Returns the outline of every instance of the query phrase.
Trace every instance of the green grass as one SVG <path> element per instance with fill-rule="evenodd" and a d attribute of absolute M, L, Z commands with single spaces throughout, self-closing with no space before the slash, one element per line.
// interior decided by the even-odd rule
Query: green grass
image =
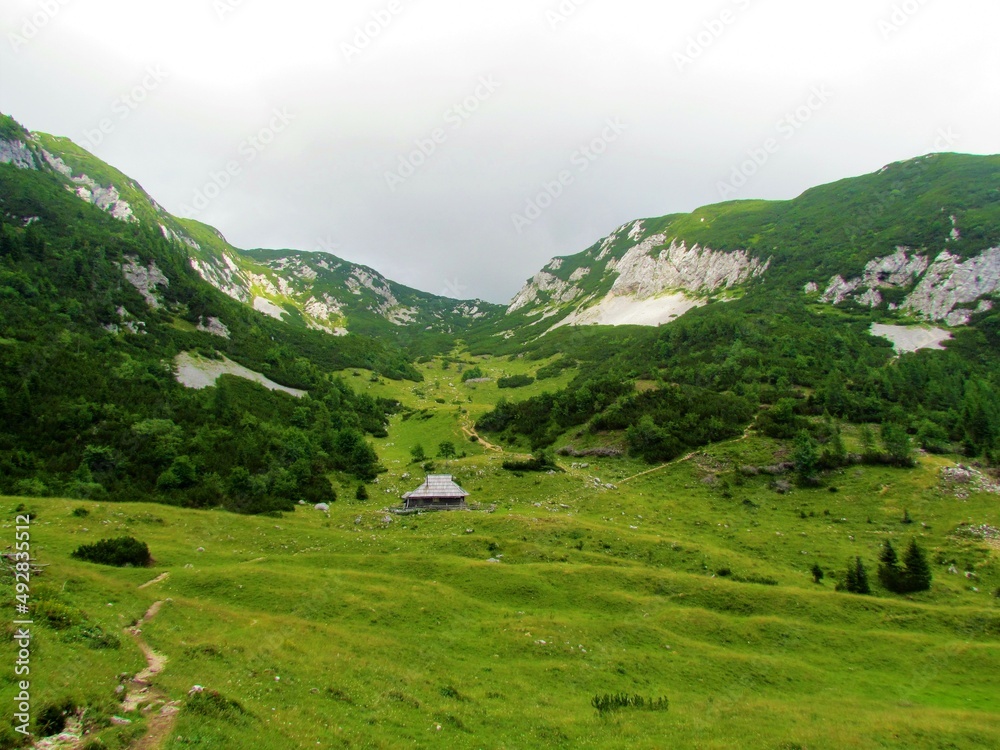
<path fill-rule="evenodd" d="M 114 505 L 61 500 L 0 500 L 1 533 L 13 536 L 14 506 L 23 501 L 35 514 L 32 549 L 48 567 L 36 583 L 36 594 L 70 607 L 85 622 L 116 633 L 158 599 L 168 602 L 142 636 L 170 661 L 155 683 L 175 699 L 185 699 L 192 685 L 203 685 L 240 704 L 246 713 L 183 710 L 167 747 L 260 748 L 314 747 L 597 748 L 834 748 L 991 747 L 1000 737 L 1000 574 L 996 550 L 953 533 L 965 521 L 997 523 L 995 494 L 958 499 L 940 487 L 937 471 L 951 459 L 927 456 L 916 471 L 858 466 L 827 476 L 824 487 L 775 493 L 770 476 L 744 477 L 737 467 L 775 463 L 786 449 L 778 442 L 755 437 L 717 445 L 659 471 L 630 459 L 599 459 L 562 474 L 518 476 L 500 469 L 501 456 L 461 442 L 459 406 L 434 402 L 436 392 L 460 398 L 473 416 L 497 398 L 495 383 L 468 388 L 437 360 L 423 366 L 426 383 L 370 382 L 370 372 L 349 380 L 360 390 L 400 398 L 415 414 L 404 422 L 398 414 L 379 450 L 387 467 L 367 502 L 353 501 L 353 484 L 345 481 L 329 516 L 304 507 L 283 518 L 254 518 L 149 505 Z M 96 650 L 70 633 L 39 624 L 34 649 L 36 707 L 70 694 L 79 703 L 108 703 L 121 671 L 137 672 L 143 659 L 126 637 L 118 650 Z M 833 592 L 833 579 L 814 585 L 808 571 L 814 562 L 835 576 L 855 554 L 863 556 L 873 577 L 879 545 L 889 537 L 901 547 L 913 535 L 929 552 L 935 577 L 932 592 L 904 598 L 881 592 L 869 598 Z M 384 511 L 422 476 L 409 461 L 410 442 L 419 440 L 431 454 L 443 439 L 453 439 L 468 457 L 438 464 L 494 511 L 391 517 Z M 109 569 L 70 558 L 77 546 L 126 533 L 147 542 L 157 563 L 150 569 Z M 594 695 L 621 692 L 669 697 L 669 712 L 624 711 L 602 717 L 590 706 Z M 531 371 L 526 362 L 482 362 L 489 373 Z M 14 695 L 9 670 L 0 686 L 0 701 Z M 141 591 L 136 587 L 164 572 L 169 579 Z M 976 579 L 946 572 L 952 563 Z M 900 523 L 905 508 L 916 523 Z"/>

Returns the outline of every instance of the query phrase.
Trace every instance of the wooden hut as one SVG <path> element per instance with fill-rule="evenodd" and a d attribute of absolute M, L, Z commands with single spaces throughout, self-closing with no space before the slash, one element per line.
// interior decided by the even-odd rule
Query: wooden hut
<path fill-rule="evenodd" d="M 466 508 L 465 498 L 470 495 L 456 483 L 451 475 L 429 475 L 423 484 L 415 490 L 403 495 L 406 510 L 421 509 L 448 510 Z"/>

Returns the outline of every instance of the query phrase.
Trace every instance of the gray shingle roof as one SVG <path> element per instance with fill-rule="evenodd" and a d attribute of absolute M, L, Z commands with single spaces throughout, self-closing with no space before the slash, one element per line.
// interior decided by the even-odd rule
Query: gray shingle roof
<path fill-rule="evenodd" d="M 454 482 L 452 475 L 429 475 L 423 484 L 415 490 L 403 495 L 403 499 L 462 498 L 469 496 L 467 492 Z"/>

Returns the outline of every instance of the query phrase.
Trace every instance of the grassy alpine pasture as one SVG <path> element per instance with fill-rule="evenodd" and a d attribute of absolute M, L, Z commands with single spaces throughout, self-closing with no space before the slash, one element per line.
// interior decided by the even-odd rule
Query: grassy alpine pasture
<path fill-rule="evenodd" d="M 422 365 L 425 383 L 376 382 L 364 370 L 348 380 L 359 390 L 397 398 L 405 405 L 376 447 L 388 471 L 368 487 L 370 500 L 355 501 L 356 481 L 338 478 L 339 499 L 327 514 L 304 505 L 282 517 L 250 517 L 153 505 L 0 498 L 0 548 L 13 543 L 16 507 L 32 512 L 32 551 L 45 571 L 33 581 L 32 695 L 35 713 L 68 697 L 96 727 L 93 747 L 127 747 L 146 725 L 111 726 L 120 674 L 139 672 L 145 659 L 123 629 L 161 601 L 159 615 L 142 626 L 142 639 L 168 660 L 153 684 L 182 705 L 165 748 L 761 748 L 992 748 L 1000 744 L 1000 568 L 996 542 L 964 534 L 965 523 L 1000 525 L 1000 496 L 944 483 L 940 471 L 959 459 L 924 455 L 914 471 L 861 465 L 827 476 L 819 488 L 775 487 L 776 477 L 738 470 L 785 460 L 789 446 L 753 435 L 716 445 L 662 468 L 627 459 L 559 459 L 565 472 L 517 475 L 499 468 L 504 456 L 469 440 L 462 429 L 503 396 L 521 398 L 566 385 L 572 374 L 503 392 L 492 383 L 466 384 L 439 360 Z M 424 477 L 409 452 L 420 442 L 438 471 L 454 474 L 484 510 L 400 517 L 385 511 Z M 930 592 L 903 597 L 879 589 L 875 573 L 880 545 L 889 538 L 900 551 L 913 537 L 927 550 L 935 579 Z M 70 554 L 81 544 L 129 534 L 149 544 L 154 567 L 115 569 L 75 560 Z M 600 715 L 590 704 L 594 696 L 619 693 L 670 699 L 667 712 L 628 708 Z M 855 555 L 863 558 L 876 591 L 869 597 L 837 592 L 834 579 Z M 539 363 L 483 361 L 487 376 L 533 373 Z M 0 702 L 9 707 L 16 691 L 9 666 L 0 677 Z M 465 458 L 436 458 L 438 444 L 450 439 Z M 13 621 L 13 581 L 5 575 L 0 588 Z M 187 697 L 196 684 L 226 700 L 204 701 Z M 4 638 L 0 658 L 13 665 L 14 645 Z M 809 572 L 815 563 L 827 577 L 818 585 Z"/>

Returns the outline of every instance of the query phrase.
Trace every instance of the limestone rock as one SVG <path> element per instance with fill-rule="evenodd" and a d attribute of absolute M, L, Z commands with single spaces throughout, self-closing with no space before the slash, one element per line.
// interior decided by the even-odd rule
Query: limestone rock
<path fill-rule="evenodd" d="M 33 154 L 24 142 L 19 140 L 11 141 L 0 139 L 0 164 L 11 164 L 20 169 L 26 169 L 37 170 L 38 167 Z"/>

